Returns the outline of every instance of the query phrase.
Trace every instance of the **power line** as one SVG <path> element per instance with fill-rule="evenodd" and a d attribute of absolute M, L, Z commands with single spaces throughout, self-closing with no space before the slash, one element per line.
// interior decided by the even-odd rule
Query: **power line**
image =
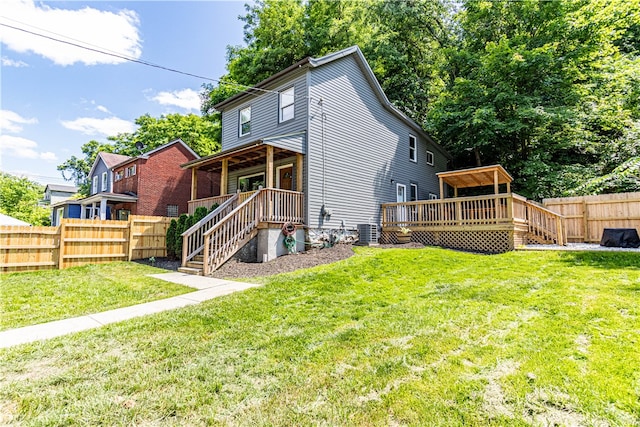
<path fill-rule="evenodd" d="M 61 39 L 4 23 L 0 23 L 0 25 L 9 28 L 39 37 L 91 51 L 147 66 L 196 78 L 217 83 L 219 85 L 233 86 L 239 89 L 278 94 L 280 92 L 231 82 L 225 82 L 220 80 L 183 71 L 157 64 L 147 61 L 129 57 L 123 54 L 108 51 L 108 49 L 100 47 L 89 47 L 94 45 L 83 41 L 79 41 L 67 36 L 57 34 L 57 35 L 86 44 L 84 45 Z M 0 18 L 8 19 L 15 22 L 19 22 L 1 15 Z M 38 28 L 41 31 L 51 32 L 50 31 Z M 21 24 L 31 26 L 22 22 Z"/>

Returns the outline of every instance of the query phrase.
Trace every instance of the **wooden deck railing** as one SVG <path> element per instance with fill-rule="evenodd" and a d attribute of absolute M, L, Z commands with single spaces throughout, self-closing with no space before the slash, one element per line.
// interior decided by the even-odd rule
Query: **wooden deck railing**
<path fill-rule="evenodd" d="M 255 235 L 258 225 L 262 222 L 279 223 L 292 222 L 301 224 L 304 220 L 304 213 L 303 194 L 298 192 L 270 188 L 250 192 L 238 193 L 236 198 L 230 199 L 211 214 L 219 211 L 217 216 L 210 215 L 201 221 L 200 227 L 194 226 L 182 235 L 191 232 L 194 237 L 189 242 L 185 241 L 183 251 L 183 266 L 198 253 L 203 253 L 204 263 L 203 274 L 208 275 L 229 259 L 239 249 Z M 201 233 L 202 244 L 198 244 L 198 233 Z"/>
<path fill-rule="evenodd" d="M 182 254 L 182 266 L 184 267 L 189 261 L 202 252 L 204 245 L 204 234 L 223 218 L 233 211 L 237 206 L 239 202 L 239 192 L 227 198 L 220 206 L 196 223 L 182 234 L 183 241 Z"/>
<path fill-rule="evenodd" d="M 404 226 L 411 227 L 436 227 L 474 225 L 490 225 L 510 222 L 512 218 L 512 212 L 511 197 L 507 194 L 473 197 L 463 197 L 450 199 L 428 200 L 411 202 L 382 204 L 382 227 L 400 227 Z"/>
<path fill-rule="evenodd" d="M 396 229 L 401 227 L 430 228 L 436 229 L 451 228 L 465 228 L 469 230 L 479 230 L 487 227 L 521 225 L 526 226 L 533 241 L 548 243 L 566 244 L 566 232 L 563 222 L 563 217 L 516 194 L 509 193 L 504 194 L 481 196 L 382 204 L 382 228 Z"/>
<path fill-rule="evenodd" d="M 226 201 L 234 196 L 236 194 L 225 194 L 227 195 L 215 196 L 206 198 L 191 200 L 188 203 L 188 211 L 189 215 L 193 215 L 195 211 L 198 207 L 205 207 L 209 210 L 215 204 L 222 205 Z"/>

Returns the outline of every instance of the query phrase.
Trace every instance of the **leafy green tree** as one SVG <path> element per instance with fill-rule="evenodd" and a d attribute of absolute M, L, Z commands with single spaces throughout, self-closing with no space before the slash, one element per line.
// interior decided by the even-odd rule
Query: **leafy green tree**
<path fill-rule="evenodd" d="M 18 177 L 5 173 L 0 172 L 0 212 L 36 226 L 45 225 L 50 225 L 50 213 L 49 208 L 38 206 L 38 202 L 43 198 L 44 187 L 24 177 Z"/>
<path fill-rule="evenodd" d="M 220 148 L 220 134 L 221 130 L 219 118 L 213 117 L 202 117 L 192 114 L 187 115 L 171 114 L 157 118 L 145 115 L 135 119 L 139 129 L 132 133 L 123 133 L 107 138 L 109 142 L 103 143 L 93 140 L 85 144 L 80 148 L 85 157 L 79 158 L 74 155 L 56 168 L 62 172 L 65 179 L 74 181 L 80 188 L 79 192 L 85 195 L 89 194 L 90 183 L 88 181 L 88 175 L 99 152 L 114 153 L 131 156 L 137 156 L 176 139 L 180 138 L 199 155 L 204 156 L 217 152 Z M 137 144 L 141 144 L 142 149 L 137 148 Z"/>

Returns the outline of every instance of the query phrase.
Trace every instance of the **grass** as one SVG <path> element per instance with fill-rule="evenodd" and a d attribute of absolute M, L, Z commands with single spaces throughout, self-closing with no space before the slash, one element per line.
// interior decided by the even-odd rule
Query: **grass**
<path fill-rule="evenodd" d="M 0 276 L 0 330 L 4 330 L 99 312 L 165 298 L 193 291 L 193 289 L 145 276 L 149 274 L 163 273 L 167 271 L 134 263 L 117 262 L 107 264 L 89 265 L 61 270 L 51 270 L 36 272 L 4 274 Z"/>
<path fill-rule="evenodd" d="M 637 254 L 621 253 L 514 252 L 492 257 L 430 248 L 412 250 L 356 248 L 357 256 L 331 265 L 264 279 L 265 286 L 178 310 L 137 319 L 45 342 L 0 351 L 0 424 L 45 425 L 403 425 L 455 426 L 596 425 L 623 426 L 640 424 L 640 259 Z"/>

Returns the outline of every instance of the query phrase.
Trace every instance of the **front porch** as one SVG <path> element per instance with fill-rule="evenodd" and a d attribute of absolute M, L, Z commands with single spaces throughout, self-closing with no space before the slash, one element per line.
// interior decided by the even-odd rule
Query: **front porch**
<path fill-rule="evenodd" d="M 397 243 L 397 234 L 402 227 L 411 229 L 411 240 L 428 245 L 481 252 L 496 253 L 510 251 L 527 244 L 550 244 L 565 245 L 567 241 L 563 217 L 521 196 L 510 191 L 511 177 L 500 165 L 479 168 L 439 173 L 441 199 L 435 200 L 383 204 L 381 208 L 381 220 L 382 230 L 380 238 L 381 243 Z M 493 185 L 494 194 L 477 196 L 458 197 L 458 189 Z M 447 192 L 446 185 L 452 189 L 454 198 L 444 198 Z M 507 191 L 500 193 L 501 187 Z"/>
<path fill-rule="evenodd" d="M 182 271 L 208 275 L 251 242 L 255 261 L 267 261 L 291 251 L 304 251 L 305 234 L 302 225 L 305 221 L 303 183 L 304 155 L 299 152 L 270 144 L 260 140 L 247 145 L 188 163 L 182 166 L 192 169 L 192 187 L 188 210 L 191 215 L 201 206 L 213 211 L 183 234 Z M 198 198 L 198 171 L 220 174 L 219 194 Z M 282 230 L 284 224 L 291 224 L 295 229 L 286 237 Z"/>

